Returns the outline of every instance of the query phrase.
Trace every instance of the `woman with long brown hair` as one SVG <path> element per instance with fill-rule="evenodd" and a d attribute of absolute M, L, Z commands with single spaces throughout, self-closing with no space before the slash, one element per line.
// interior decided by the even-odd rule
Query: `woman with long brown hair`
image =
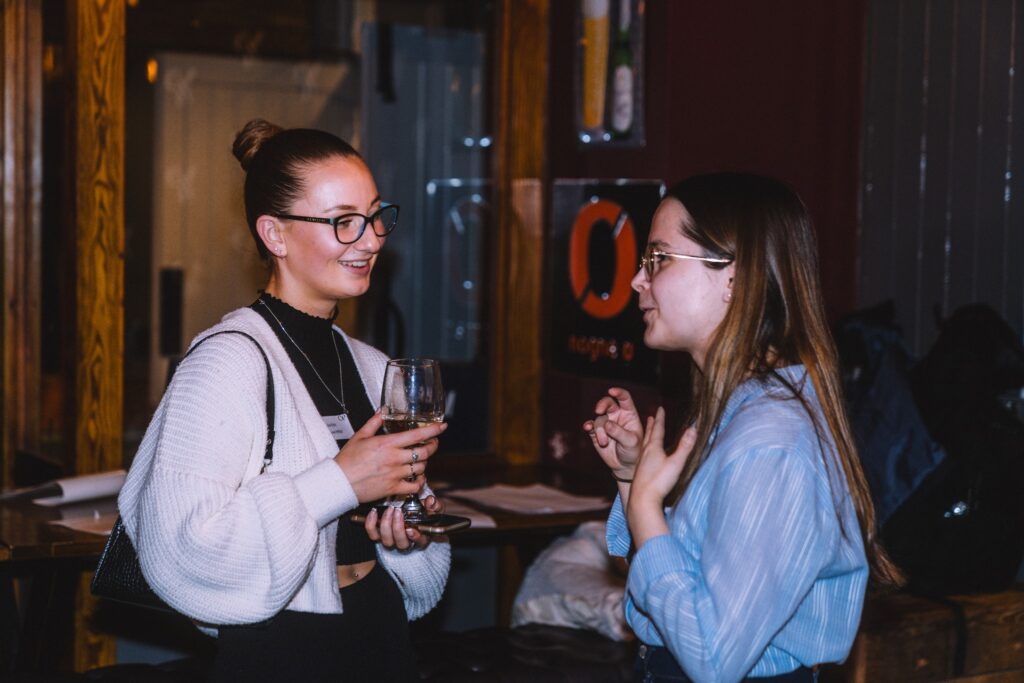
<path fill-rule="evenodd" d="M 723 173 L 693 177 L 671 188 L 655 214 L 640 269 L 633 281 L 646 326 L 644 342 L 654 349 L 688 352 L 693 362 L 693 395 L 685 423 L 689 425 L 670 454 L 664 452 L 664 410 L 642 422 L 628 391 L 612 387 L 584 428 L 618 483 L 619 494 L 608 521 L 608 543 L 611 554 L 631 557 L 626 603 L 627 619 L 643 644 L 637 663 L 637 681 L 812 681 L 816 664 L 843 661 L 856 634 L 869 575 L 880 585 L 898 584 L 901 576 L 877 544 L 873 509 L 844 410 L 836 353 L 824 315 L 813 232 L 803 203 L 791 189 L 775 180 L 749 174 Z"/>

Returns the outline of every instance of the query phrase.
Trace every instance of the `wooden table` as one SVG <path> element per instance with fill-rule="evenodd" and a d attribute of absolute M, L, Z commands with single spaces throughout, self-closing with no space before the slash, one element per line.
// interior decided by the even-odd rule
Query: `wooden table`
<path fill-rule="evenodd" d="M 472 528 L 452 534 L 451 541 L 454 546 L 489 545 L 497 548 L 496 621 L 499 626 L 509 625 L 514 598 L 526 569 L 535 556 L 555 538 L 572 532 L 583 522 L 607 519 L 608 509 L 584 512 L 551 514 L 524 514 L 480 505 L 474 502 L 471 506 L 486 513 L 494 519 L 496 528 Z M 607 497 L 610 503 L 616 491 L 613 481 L 602 468 L 594 472 L 569 471 L 536 465 L 522 466 L 494 466 L 485 458 L 475 459 L 471 456 L 452 456 L 431 461 L 430 475 L 434 480 L 448 485 L 439 492 L 443 496 L 445 491 L 481 487 L 495 484 L 524 485 L 542 483 L 572 494 Z"/>
<path fill-rule="evenodd" d="M 98 558 L 106 541 L 103 537 L 48 523 L 61 518 L 58 509 L 39 506 L 25 501 L 16 503 L 0 503 L 0 563 L 69 558 Z M 570 493 L 589 496 L 604 495 L 610 500 L 615 491 L 611 478 L 597 473 L 571 472 L 543 466 L 496 466 L 490 461 L 477 456 L 453 456 L 431 463 L 431 479 L 446 482 L 445 490 L 474 488 L 496 484 L 525 485 L 540 482 Z M 496 528 L 471 528 L 453 535 L 452 540 L 459 543 L 497 543 L 570 532 L 582 522 L 605 518 L 608 510 L 557 514 L 522 514 L 472 504 L 495 519 Z"/>
<path fill-rule="evenodd" d="M 53 654 L 44 651 L 44 643 L 53 642 L 54 632 L 68 627 L 46 619 L 54 606 L 65 609 L 73 603 L 80 573 L 91 571 L 107 539 L 102 536 L 77 531 L 48 523 L 61 516 L 57 509 L 38 506 L 28 502 L 0 503 L 0 670 L 36 670 L 39 662 Z M 607 510 L 565 514 L 521 514 L 473 505 L 495 519 L 496 528 L 472 528 L 450 535 L 454 546 L 493 546 L 497 549 L 496 610 L 498 624 L 507 624 L 511 615 L 511 606 L 524 572 L 532 558 L 557 536 L 570 533 L 582 522 L 606 518 Z M 522 485 L 539 482 L 582 495 L 606 495 L 610 498 L 614 491 L 610 478 L 535 466 L 495 466 L 490 458 L 478 456 L 452 456 L 431 462 L 431 479 L 446 482 L 450 488 L 463 489 L 500 483 Z M 16 596 L 14 587 L 16 579 L 29 588 Z"/>
<path fill-rule="evenodd" d="M 18 562 L 67 558 L 79 558 L 98 557 L 105 542 L 105 537 L 77 531 L 50 523 L 61 518 L 58 508 L 48 508 L 24 501 L 16 503 L 0 503 L 0 563 Z"/>
<path fill-rule="evenodd" d="M 73 530 L 48 523 L 62 516 L 58 509 L 39 506 L 27 501 L 0 503 L 0 672 L 54 670 L 70 668 L 70 648 L 46 648 L 47 643 L 67 641 L 73 618 L 76 592 L 81 574 L 91 569 L 103 548 L 105 537 Z"/>

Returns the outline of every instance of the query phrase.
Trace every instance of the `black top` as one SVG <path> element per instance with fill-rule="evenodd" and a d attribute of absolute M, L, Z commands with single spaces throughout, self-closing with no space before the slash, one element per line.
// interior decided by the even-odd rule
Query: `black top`
<path fill-rule="evenodd" d="M 322 416 L 334 416 L 347 411 L 353 430 L 358 430 L 373 414 L 374 410 L 349 349 L 341 335 L 334 331 L 332 319 L 315 317 L 297 309 L 263 291 L 250 307 L 262 316 L 274 331 L 296 369 L 316 408 Z M 374 543 L 369 539 L 361 525 L 353 524 L 346 516 L 339 520 L 337 542 L 337 563 L 342 564 L 353 564 L 377 558 Z M 339 449 L 348 441 L 340 438 L 337 442 Z M 339 357 L 341 362 L 341 378 L 339 378 Z M 339 401 L 344 401 L 344 409 Z"/>

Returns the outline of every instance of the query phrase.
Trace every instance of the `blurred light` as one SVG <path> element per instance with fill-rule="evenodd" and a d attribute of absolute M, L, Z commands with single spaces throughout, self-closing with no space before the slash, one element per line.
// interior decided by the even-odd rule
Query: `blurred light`
<path fill-rule="evenodd" d="M 43 57 L 43 72 L 45 76 L 53 76 L 56 72 L 57 66 L 56 47 L 52 44 L 46 44 L 44 48 Z"/>
<path fill-rule="evenodd" d="M 158 61 L 155 59 L 148 59 L 146 66 L 146 73 L 147 81 L 151 84 L 156 82 L 158 75 Z"/>

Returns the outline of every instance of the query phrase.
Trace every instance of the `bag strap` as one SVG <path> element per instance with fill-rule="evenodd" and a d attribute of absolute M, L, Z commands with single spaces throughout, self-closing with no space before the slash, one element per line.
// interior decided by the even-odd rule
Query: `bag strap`
<path fill-rule="evenodd" d="M 181 359 L 183 361 L 204 342 L 213 337 L 223 334 L 240 334 L 253 342 L 263 358 L 266 370 L 266 384 L 267 388 L 266 399 L 267 435 L 263 463 L 259 474 L 263 474 L 272 461 L 273 457 L 273 447 L 275 436 L 274 426 L 275 408 L 275 399 L 274 386 L 271 367 L 267 355 L 257 340 L 248 333 L 238 330 L 223 330 L 211 334 L 201 339 L 194 344 Z"/>

